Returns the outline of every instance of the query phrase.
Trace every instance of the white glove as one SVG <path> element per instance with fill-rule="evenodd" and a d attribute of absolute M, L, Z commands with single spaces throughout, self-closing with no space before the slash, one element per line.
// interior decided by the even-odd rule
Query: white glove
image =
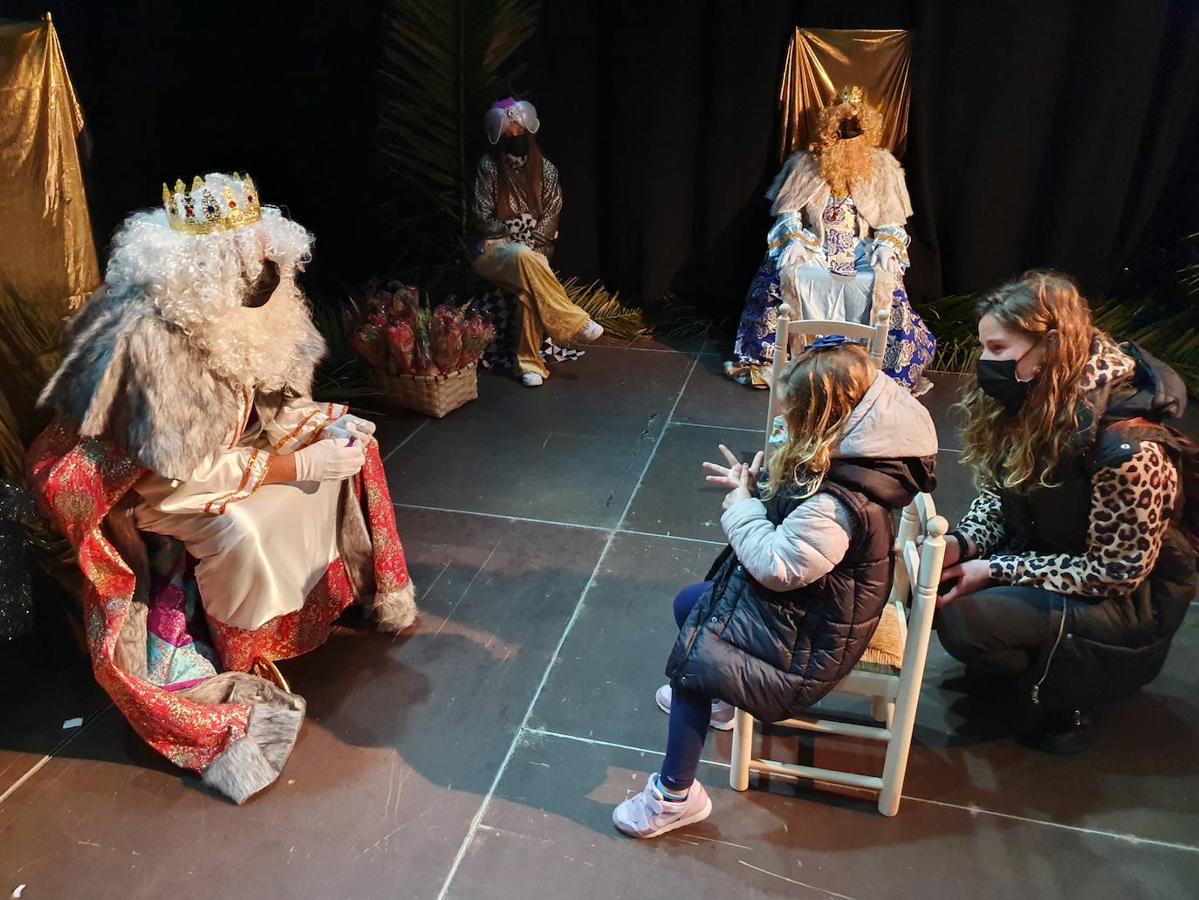
<path fill-rule="evenodd" d="M 374 434 L 376 430 L 375 423 L 359 417 L 347 414 L 326 426 L 323 431 L 323 438 L 344 439 L 355 438 L 358 443 L 366 443 Z"/>
<path fill-rule="evenodd" d="M 808 261 L 809 253 L 808 249 L 798 240 L 794 240 L 786 244 L 779 256 L 779 268 L 792 268 L 799 267 Z"/>
<path fill-rule="evenodd" d="M 356 475 L 364 465 L 365 456 L 362 444 L 358 442 L 353 446 L 348 446 L 348 439 L 326 439 L 315 443 L 293 454 L 296 468 L 296 480 L 302 482 L 336 481 L 345 479 Z"/>
<path fill-rule="evenodd" d="M 902 264 L 897 254 L 890 246 L 880 244 L 874 252 L 872 262 L 872 267 L 878 269 L 882 269 L 896 275 L 901 275 L 903 270 Z"/>

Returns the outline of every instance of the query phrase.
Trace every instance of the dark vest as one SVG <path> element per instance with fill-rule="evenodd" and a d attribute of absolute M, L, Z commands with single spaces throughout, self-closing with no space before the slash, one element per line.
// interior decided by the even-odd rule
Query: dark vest
<path fill-rule="evenodd" d="M 1137 589 L 1101 598 L 1062 596 L 1056 612 L 1049 618 L 1044 649 L 1027 677 L 1038 682 L 1037 699 L 1049 708 L 1083 708 L 1118 697 L 1153 680 L 1164 663 L 1173 636 L 1195 595 L 1197 584 L 1193 551 L 1173 526 L 1167 532 L 1153 572 Z M 1139 451 L 1142 440 L 1154 440 L 1154 428 L 1111 428 L 1113 424 L 1138 417 L 1136 394 L 1130 388 L 1119 392 L 1101 407 L 1101 419 L 1093 425 L 1090 414 L 1085 413 L 1077 440 L 1054 474 L 1055 487 L 1027 490 L 1000 489 L 1005 534 L 1004 545 L 996 553 L 1080 556 L 1087 551 L 1094 475 L 1103 468 L 1122 465 Z"/>
<path fill-rule="evenodd" d="M 890 589 L 894 535 L 893 509 L 852 486 L 854 477 L 839 478 L 836 465 L 820 489 L 836 497 L 849 509 L 854 525 L 847 554 L 831 573 L 813 583 L 789 592 L 770 591 L 751 578 L 729 548 L 718 558 L 709 577 L 713 586 L 697 601 L 680 633 L 665 671 L 673 684 L 730 702 L 764 721 L 777 721 L 797 714 L 827 694 L 861 659 L 877 626 Z M 768 518 L 775 527 L 804 501 L 780 494 L 767 503 Z"/>

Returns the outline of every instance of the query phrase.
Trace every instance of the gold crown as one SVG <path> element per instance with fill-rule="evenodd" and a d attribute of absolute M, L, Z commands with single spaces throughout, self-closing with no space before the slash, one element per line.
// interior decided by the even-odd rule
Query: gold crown
<path fill-rule="evenodd" d="M 842 90 L 837 104 L 862 104 L 866 103 L 866 98 L 865 91 L 860 86 L 852 85 L 846 85 Z"/>
<path fill-rule="evenodd" d="M 163 202 L 171 228 L 181 232 L 200 235 L 229 230 L 253 224 L 261 220 L 261 209 L 257 191 L 251 177 L 234 172 L 232 176 L 220 174 L 208 176 L 207 180 L 197 175 L 188 189 L 182 180 L 176 181 L 173 191 L 163 183 Z"/>

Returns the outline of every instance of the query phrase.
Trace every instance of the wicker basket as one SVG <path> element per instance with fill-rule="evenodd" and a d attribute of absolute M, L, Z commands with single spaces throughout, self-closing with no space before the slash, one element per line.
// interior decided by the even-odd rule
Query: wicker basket
<path fill-rule="evenodd" d="M 386 398 L 399 407 L 416 411 L 439 419 L 477 397 L 477 366 L 471 365 L 447 375 L 439 376 L 427 376 L 392 373 L 377 367 L 367 367 L 372 381 L 382 392 Z"/>

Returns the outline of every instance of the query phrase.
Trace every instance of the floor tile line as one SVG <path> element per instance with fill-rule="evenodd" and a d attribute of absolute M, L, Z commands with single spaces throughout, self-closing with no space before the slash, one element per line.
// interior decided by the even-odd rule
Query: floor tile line
<path fill-rule="evenodd" d="M 725 546 L 725 542 L 630 529 L 616 529 L 600 526 L 495 513 L 458 508 L 438 507 L 416 504 L 394 502 L 393 506 L 397 508 L 475 516 L 514 522 L 522 522 L 534 524 L 598 531 L 608 534 L 615 533 L 643 537 L 650 537 L 716 546 Z"/>
<path fill-rule="evenodd" d="M 53 758 L 53 754 L 46 754 L 7 789 L 0 796 L 0 805 L 1 805 Z"/>
<path fill-rule="evenodd" d="M 530 717 L 559 658 L 563 647 L 580 615 L 587 596 L 595 582 L 618 532 L 623 526 L 634 501 L 667 430 L 663 428 L 659 432 L 614 530 L 609 532 L 599 556 L 551 655 L 519 725 L 516 729 L 508 749 L 457 851 L 438 896 L 438 900 L 445 898 L 489 808 L 492 799 L 526 731 Z M 677 408 L 697 366 L 699 358 L 698 353 L 692 360 L 671 408 L 665 419 L 669 422 Z M 701 352 L 708 342 L 706 337 Z"/>
<path fill-rule="evenodd" d="M 393 506 L 397 508 L 458 514 L 498 519 L 508 521 L 581 529 L 611 533 L 614 529 L 608 527 L 529 517 L 450 507 L 439 507 L 398 502 L 393 502 Z"/>
<path fill-rule="evenodd" d="M 743 432 L 753 433 L 761 435 L 765 433 L 765 430 L 761 428 L 748 428 L 732 426 L 715 425 L 693 422 L 678 421 L 673 419 L 668 422 L 668 426 L 688 427 Z"/>
<path fill-rule="evenodd" d="M 1144 845 L 1185 852 L 1199 853 L 1199 846 L 1142 837 L 1132 834 L 1089 828 L 1044 820 L 991 810 L 976 806 L 959 804 L 902 794 L 902 801 L 926 804 L 976 814 L 1005 819 L 1099 837 L 1104 837 L 1138 845 Z M 539 728 L 524 728 L 527 734 L 598 746 L 620 749 L 645 755 L 664 756 L 663 751 L 575 735 Z M 701 764 L 728 769 L 730 763 L 702 758 Z"/>
<path fill-rule="evenodd" d="M 1199 854 L 1199 846 L 1140 837 L 1133 834 L 1096 829 L 1043 820 L 991 810 L 971 805 L 964 805 L 911 796 L 903 795 L 902 800 L 979 814 L 1095 836 L 1114 839 L 1137 845 L 1143 845 Z"/>
<path fill-rule="evenodd" d="M 618 534 L 674 540 L 720 547 L 726 546 L 727 542 L 693 538 L 679 535 L 663 534 L 652 532 L 628 529 L 619 529 Z"/>
<path fill-rule="evenodd" d="M 414 437 L 428 425 L 431 419 L 425 419 L 411 432 L 401 441 L 389 451 L 386 455 L 382 457 L 382 462 L 386 463 L 396 452 L 402 448 Z"/>
<path fill-rule="evenodd" d="M 112 703 L 108 701 L 101 708 L 86 716 L 82 724 L 69 735 L 65 737 L 18 779 L 0 795 L 0 806 L 50 761 L 56 757 L 71 743 L 94 721 L 111 707 Z"/>
<path fill-rule="evenodd" d="M 583 744 L 613 748 L 649 755 L 664 756 L 664 750 L 653 750 L 599 739 L 567 734 L 539 728 L 524 728 L 524 734 L 529 735 L 554 738 Z M 701 759 L 701 764 L 726 769 L 730 769 L 730 764 L 722 761 L 706 759 Z"/>
<path fill-rule="evenodd" d="M 794 885 L 803 887 L 823 895 L 841 900 L 854 900 L 854 898 L 818 886 L 803 882 L 760 868 L 749 863 L 744 860 L 738 859 L 738 863 L 752 870 L 771 877 Z"/>

